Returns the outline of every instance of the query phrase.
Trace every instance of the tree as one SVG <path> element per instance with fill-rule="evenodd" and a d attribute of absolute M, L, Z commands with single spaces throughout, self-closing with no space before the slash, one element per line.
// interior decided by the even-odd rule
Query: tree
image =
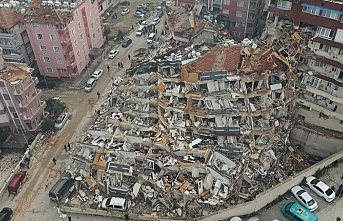
<path fill-rule="evenodd" d="M 117 34 L 117 39 L 119 40 L 123 40 L 124 38 L 125 33 L 121 30 L 119 30 Z"/>
<path fill-rule="evenodd" d="M 45 119 L 44 120 L 42 126 L 42 131 L 45 132 L 52 130 L 54 126 L 55 119 L 65 110 L 66 106 L 64 102 L 63 102 L 58 98 L 51 98 L 47 100 L 46 99 L 47 108 L 46 106 L 46 111 L 48 111 L 50 117 Z"/>

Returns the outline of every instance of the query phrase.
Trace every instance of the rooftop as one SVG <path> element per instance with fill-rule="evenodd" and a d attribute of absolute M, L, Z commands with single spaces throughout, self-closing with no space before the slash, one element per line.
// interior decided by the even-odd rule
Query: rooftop
<path fill-rule="evenodd" d="M 56 24 L 54 25 L 64 24 L 70 19 L 72 18 L 72 14 L 68 11 L 62 10 L 55 10 L 47 8 L 31 8 L 31 12 L 26 15 L 24 19 L 25 22 L 30 23 L 50 24 Z"/>
<path fill-rule="evenodd" d="M 15 26 L 24 16 L 23 14 L 20 14 L 15 11 L 15 10 L 5 7 L 1 8 L 0 9 L 0 28 L 7 29 L 9 29 Z"/>
<path fill-rule="evenodd" d="M 217 45 L 211 49 L 205 54 L 197 60 L 186 65 L 185 67 L 188 72 L 198 73 L 224 70 L 229 71 L 233 71 L 237 69 L 240 61 L 240 52 L 243 46 L 236 45 L 229 47 L 224 45 Z"/>

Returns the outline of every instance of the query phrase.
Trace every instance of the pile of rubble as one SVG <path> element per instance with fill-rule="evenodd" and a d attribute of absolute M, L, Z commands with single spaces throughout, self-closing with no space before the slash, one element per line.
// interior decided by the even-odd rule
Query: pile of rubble
<path fill-rule="evenodd" d="M 293 80 L 291 59 L 298 53 L 296 49 L 284 53 L 280 50 L 278 42 L 288 39 L 280 39 L 272 48 L 268 43 L 246 40 L 239 45 L 231 41 L 212 47 L 208 45 L 190 46 L 166 55 L 155 61 L 138 61 L 133 68 L 127 70 L 127 75 L 114 81 L 106 99 L 98 109 L 96 119 L 85 135 L 77 145 L 77 152 L 68 166 L 67 171 L 78 181 L 77 188 L 79 201 L 97 207 L 104 196 L 114 196 L 129 199 L 129 211 L 136 213 L 155 214 L 161 217 L 198 217 L 240 203 L 253 200 L 257 194 L 281 182 L 297 172 L 309 166 L 305 154 L 291 145 L 288 139 L 293 111 L 292 103 L 293 93 L 289 92 L 289 82 Z M 300 36 L 295 33 L 289 37 L 296 42 L 291 47 L 299 47 Z"/>

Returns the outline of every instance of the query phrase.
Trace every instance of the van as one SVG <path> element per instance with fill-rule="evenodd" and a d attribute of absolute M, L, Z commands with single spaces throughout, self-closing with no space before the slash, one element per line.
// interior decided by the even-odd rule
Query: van
<path fill-rule="evenodd" d="M 27 172 L 23 171 L 14 175 L 10 182 L 9 181 L 8 190 L 10 194 L 15 194 L 19 193 L 19 189 L 23 184 L 26 180 L 27 176 Z"/>
<path fill-rule="evenodd" d="M 155 33 L 151 33 L 148 37 L 147 41 L 148 43 L 152 43 L 155 39 L 155 35 L 156 37 Z"/>
<path fill-rule="evenodd" d="M 296 202 L 285 202 L 281 208 L 281 211 L 284 216 L 293 221 L 318 221 L 318 217 L 307 209 Z"/>
<path fill-rule="evenodd" d="M 57 183 L 53 186 L 49 192 L 49 196 L 51 200 L 55 201 L 59 201 L 63 196 L 65 194 L 66 194 L 69 189 L 73 186 L 74 180 L 68 177 L 64 177 L 57 181 Z"/>
<path fill-rule="evenodd" d="M 96 79 L 92 78 L 90 78 L 87 82 L 85 86 L 85 91 L 87 92 L 91 92 L 92 90 L 95 86 L 97 82 Z"/>
<path fill-rule="evenodd" d="M 124 198 L 114 197 L 110 197 L 112 198 L 105 198 L 102 202 L 101 206 L 103 209 L 110 210 L 126 211 L 127 209 L 127 200 Z"/>

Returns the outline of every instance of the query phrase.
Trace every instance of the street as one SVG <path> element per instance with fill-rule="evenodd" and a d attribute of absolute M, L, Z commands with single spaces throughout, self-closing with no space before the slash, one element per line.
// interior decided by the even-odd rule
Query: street
<path fill-rule="evenodd" d="M 49 141 L 47 151 L 43 153 L 34 153 L 35 156 L 39 155 L 39 158 L 34 157 L 31 163 L 31 167 L 29 171 L 29 179 L 23 186 L 20 193 L 16 196 L 4 194 L 3 199 L 0 203 L 0 207 L 10 207 L 15 211 L 12 220 L 36 220 L 40 221 L 45 220 L 62 220 L 57 211 L 56 203 L 49 201 L 48 192 L 60 176 L 60 171 L 65 170 L 65 160 L 68 160 L 70 155 L 64 151 L 63 144 L 78 142 L 92 121 L 96 109 L 106 99 L 102 96 L 98 99 L 97 92 L 102 95 L 107 92 L 114 79 L 124 74 L 126 68 L 130 66 L 128 55 L 132 57 L 134 51 L 139 48 L 145 48 L 147 45 L 145 37 L 136 37 L 135 32 L 138 27 L 135 27 L 135 31 L 131 33 L 129 37 L 133 40 L 133 43 L 126 48 L 118 47 L 119 51 L 119 55 L 114 59 L 104 59 L 101 63 L 98 68 L 103 69 L 104 73 L 93 90 L 87 94 L 83 89 L 77 90 L 54 90 L 44 91 L 44 98 L 57 97 L 61 98 L 67 104 L 68 112 L 72 117 L 67 123 L 62 130 L 56 133 L 54 137 Z M 85 221 L 92 220 L 113 220 L 113 218 L 96 217 L 79 215 L 71 215 L 73 220 L 81 220 Z M 124 69 L 118 69 L 117 62 L 123 62 Z M 52 160 L 54 156 L 58 160 L 55 166 Z M 153 17 L 146 20 L 150 23 L 153 19 Z M 111 66 L 108 73 L 107 69 L 107 65 Z"/>

